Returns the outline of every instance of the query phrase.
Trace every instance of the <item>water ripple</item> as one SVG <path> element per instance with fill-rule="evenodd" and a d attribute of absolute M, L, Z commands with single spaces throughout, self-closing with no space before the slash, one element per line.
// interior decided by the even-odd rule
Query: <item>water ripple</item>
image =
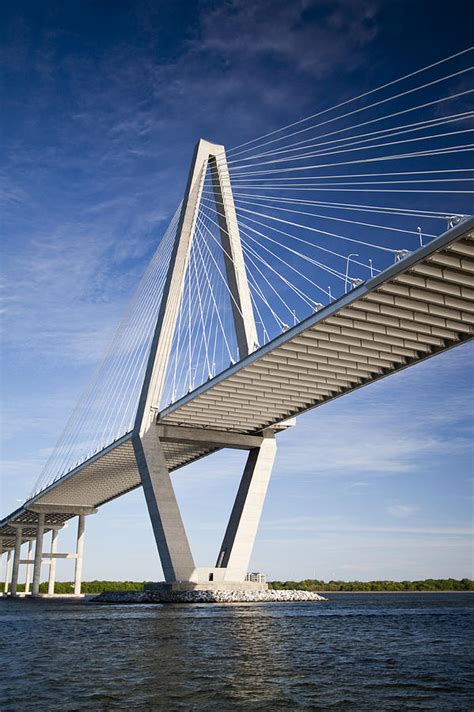
<path fill-rule="evenodd" d="M 434 710 L 461 712 L 474 710 L 472 673 L 474 598 L 471 594 L 337 594 L 327 603 L 212 605 L 99 606 L 85 602 L 0 600 L 0 624 L 2 628 L 0 709 L 4 712 L 22 712 L 27 710 L 68 711 L 143 710 L 269 711 L 308 710 L 312 712 L 335 710 L 363 712 Z"/>

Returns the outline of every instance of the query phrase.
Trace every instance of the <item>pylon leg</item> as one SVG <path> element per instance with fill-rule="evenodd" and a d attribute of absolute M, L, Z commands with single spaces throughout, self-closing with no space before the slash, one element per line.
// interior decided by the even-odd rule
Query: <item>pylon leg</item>
<path fill-rule="evenodd" d="M 194 562 L 174 491 L 162 446 L 156 432 L 156 426 L 151 426 L 143 436 L 134 440 L 135 452 L 146 501 L 163 570 L 165 581 L 190 581 L 195 568 Z"/>
<path fill-rule="evenodd" d="M 250 559 L 276 454 L 276 442 L 273 430 L 269 429 L 263 432 L 263 441 L 260 447 L 251 449 L 249 454 L 220 551 L 216 567 L 221 568 L 226 568 L 225 581 L 243 582 L 247 573 Z"/>

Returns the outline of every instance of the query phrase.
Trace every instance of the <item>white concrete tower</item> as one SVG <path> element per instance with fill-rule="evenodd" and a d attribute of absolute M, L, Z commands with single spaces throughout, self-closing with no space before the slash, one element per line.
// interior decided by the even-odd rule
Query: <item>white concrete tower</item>
<path fill-rule="evenodd" d="M 190 170 L 176 236 L 138 407 L 133 437 L 133 444 L 150 517 L 166 581 L 170 583 L 185 582 L 195 585 L 244 582 L 276 450 L 274 433 L 271 429 L 256 437 L 240 434 L 238 442 L 229 433 L 195 429 L 187 435 L 197 443 L 208 443 L 217 438 L 221 447 L 236 447 L 248 449 L 250 453 L 216 567 L 203 569 L 196 568 L 174 492 L 155 416 L 163 389 L 185 282 L 185 277 L 196 226 L 206 172 L 210 170 L 226 273 L 240 359 L 244 358 L 258 347 L 257 334 L 224 146 L 210 143 L 201 139 L 196 146 Z"/>

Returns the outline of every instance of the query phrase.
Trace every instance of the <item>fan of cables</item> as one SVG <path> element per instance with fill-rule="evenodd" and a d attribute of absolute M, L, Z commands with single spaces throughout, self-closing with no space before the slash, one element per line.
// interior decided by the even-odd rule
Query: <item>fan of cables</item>
<path fill-rule="evenodd" d="M 474 175 L 472 162 L 474 119 L 472 96 L 472 47 L 451 56 L 295 122 L 234 147 L 208 164 L 203 181 L 163 393 L 158 407 L 168 406 L 238 361 L 239 353 L 233 318 L 234 298 L 228 284 L 222 235 L 223 207 L 235 211 L 260 347 L 294 325 L 379 274 L 471 214 Z M 137 405 L 179 222 L 180 207 L 165 233 L 113 341 L 94 374 L 35 487 L 36 492 L 133 429 Z M 224 207 L 216 198 L 214 187 L 220 166 L 228 168 L 230 179 L 222 186 Z"/>

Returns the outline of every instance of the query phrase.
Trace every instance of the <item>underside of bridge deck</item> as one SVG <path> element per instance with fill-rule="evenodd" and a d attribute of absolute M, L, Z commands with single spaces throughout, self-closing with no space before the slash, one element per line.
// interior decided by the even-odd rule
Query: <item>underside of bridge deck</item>
<path fill-rule="evenodd" d="M 241 432 L 254 433 L 282 420 L 302 413 L 362 386 L 389 375 L 472 338 L 474 321 L 474 219 L 470 219 L 398 263 L 388 270 L 322 310 L 219 376 L 160 413 L 159 422 L 206 428 L 227 428 Z"/>

